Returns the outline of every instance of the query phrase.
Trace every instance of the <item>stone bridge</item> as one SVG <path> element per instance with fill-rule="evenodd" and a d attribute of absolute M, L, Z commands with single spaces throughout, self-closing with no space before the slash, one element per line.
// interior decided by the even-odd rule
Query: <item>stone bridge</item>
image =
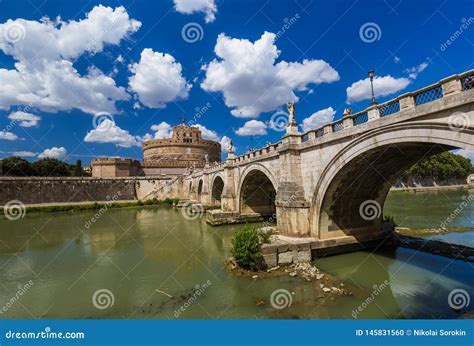
<path fill-rule="evenodd" d="M 213 224 L 251 220 L 268 217 L 276 221 L 279 233 L 284 236 L 295 237 L 310 237 L 326 244 L 347 244 L 383 238 L 385 234 L 382 227 L 384 201 L 391 187 L 404 171 L 419 160 L 438 153 L 456 148 L 461 148 L 474 151 L 474 69 L 458 75 L 453 75 L 425 88 L 401 95 L 394 99 L 354 114 L 344 114 L 342 119 L 303 133 L 298 132 L 296 123 L 288 125 L 286 133 L 279 142 L 237 157 L 230 152 L 226 161 L 216 166 L 193 172 L 183 179 L 182 197 L 201 202 L 205 206 L 221 207 L 217 210 L 208 210 L 207 221 Z"/>

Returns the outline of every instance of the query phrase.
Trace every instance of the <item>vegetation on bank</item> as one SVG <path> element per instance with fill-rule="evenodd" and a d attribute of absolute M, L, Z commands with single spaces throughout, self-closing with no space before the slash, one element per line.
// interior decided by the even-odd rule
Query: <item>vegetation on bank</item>
<path fill-rule="evenodd" d="M 178 199 L 172 199 L 168 198 L 164 200 L 159 200 L 153 197 L 153 199 L 142 201 L 141 200 L 135 201 L 113 202 L 98 202 L 86 204 L 75 204 L 36 206 L 26 206 L 26 213 L 43 212 L 53 212 L 74 211 L 97 210 L 104 208 L 110 209 L 113 208 L 123 208 L 127 207 L 148 206 L 171 206 L 176 203 L 177 203 Z"/>
<path fill-rule="evenodd" d="M 53 177 L 64 177 L 73 176 L 78 177 L 87 176 L 91 176 L 91 174 L 84 171 L 81 160 L 77 160 L 75 164 L 71 164 L 52 158 L 46 158 L 31 162 L 19 157 L 11 157 L 0 160 L 0 175 L 7 176 L 11 176 L 26 177 L 30 176 Z"/>
<path fill-rule="evenodd" d="M 449 152 L 444 152 L 430 157 L 419 162 L 408 169 L 403 175 L 400 180 L 404 182 L 415 179 L 433 179 L 437 181 L 444 181 L 448 179 L 466 179 L 468 175 L 474 173 L 474 167 L 470 160 L 460 155 Z"/>
<path fill-rule="evenodd" d="M 232 240 L 232 247 L 231 252 L 236 262 L 241 268 L 254 271 L 264 269 L 265 265 L 261 248 L 262 243 L 268 243 L 272 233 L 263 231 L 256 226 L 247 224 L 236 231 Z"/>

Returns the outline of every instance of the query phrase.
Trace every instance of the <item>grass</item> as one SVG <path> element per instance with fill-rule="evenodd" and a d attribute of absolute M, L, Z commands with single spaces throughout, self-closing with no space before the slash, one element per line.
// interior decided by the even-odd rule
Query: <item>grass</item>
<path fill-rule="evenodd" d="M 26 213 L 47 212 L 55 212 L 74 211 L 97 210 L 105 207 L 109 209 L 116 208 L 121 208 L 143 206 L 170 206 L 177 202 L 177 199 L 172 199 L 168 198 L 164 200 L 159 200 L 155 198 L 149 200 L 143 201 L 139 200 L 135 201 L 119 202 L 97 202 L 90 204 L 82 204 L 60 205 L 36 206 L 26 206 Z"/>

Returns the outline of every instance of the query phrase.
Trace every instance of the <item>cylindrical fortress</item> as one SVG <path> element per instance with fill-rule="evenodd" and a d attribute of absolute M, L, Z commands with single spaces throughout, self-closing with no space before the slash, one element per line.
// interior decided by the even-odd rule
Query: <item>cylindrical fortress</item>
<path fill-rule="evenodd" d="M 172 137 L 168 139 L 158 139 L 145 142 L 142 147 L 143 153 L 143 166 L 164 168 L 185 167 L 191 167 L 200 168 L 204 167 L 206 160 L 209 162 L 219 162 L 221 154 L 221 147 L 220 143 L 214 141 L 202 139 L 201 132 L 198 127 L 191 127 L 184 125 L 178 125 L 173 127 Z"/>

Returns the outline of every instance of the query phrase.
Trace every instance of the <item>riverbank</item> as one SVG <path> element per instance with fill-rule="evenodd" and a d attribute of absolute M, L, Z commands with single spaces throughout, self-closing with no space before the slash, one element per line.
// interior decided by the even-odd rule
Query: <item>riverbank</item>
<path fill-rule="evenodd" d="M 458 185 L 448 185 L 426 186 L 414 186 L 394 187 L 390 188 L 390 192 L 425 192 L 430 191 L 453 190 L 457 190 L 474 189 L 474 186 L 467 184 L 462 184 Z"/>
<path fill-rule="evenodd" d="M 31 204 L 21 206 L 26 213 L 45 213 L 56 212 L 75 211 L 98 210 L 104 208 L 110 209 L 117 208 L 124 208 L 144 206 L 172 206 L 178 201 L 175 199 L 166 199 L 162 200 L 154 199 L 143 201 L 139 200 L 131 201 L 111 201 L 89 202 L 73 202 L 53 203 Z M 18 205 L 14 206 L 18 208 Z"/>

